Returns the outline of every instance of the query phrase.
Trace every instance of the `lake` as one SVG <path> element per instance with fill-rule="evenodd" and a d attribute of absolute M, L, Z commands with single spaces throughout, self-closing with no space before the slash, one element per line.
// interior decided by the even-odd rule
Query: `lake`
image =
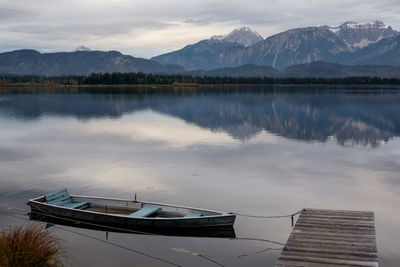
<path fill-rule="evenodd" d="M 16 214 L 28 210 L 27 200 L 45 193 L 68 187 L 72 194 L 101 196 L 132 199 L 137 192 L 137 199 L 257 215 L 285 215 L 307 208 L 370 210 L 375 212 L 379 260 L 382 266 L 398 266 L 400 261 L 399 241 L 400 237 L 400 94 L 395 91 L 348 91 L 344 90 L 283 92 L 259 89 L 249 90 L 230 90 L 169 91 L 165 93 L 148 90 L 115 90 L 111 93 L 98 90 L 19 92 L 4 90 L 0 97 L 0 210 Z M 259 219 L 238 216 L 234 228 L 236 239 L 219 237 L 188 237 L 115 233 L 64 226 L 49 227 L 54 234 L 62 239 L 65 247 L 65 262 L 67 266 L 169 266 L 164 260 L 183 266 L 273 266 L 280 253 L 281 243 L 285 243 L 291 230 L 290 218 L 276 219 Z M 25 222 L 23 216 L 11 217 L 0 213 L 0 226 L 4 228 Z M 247 240 L 240 238 L 261 239 L 265 241 Z M 112 245 L 121 245 L 131 250 Z"/>

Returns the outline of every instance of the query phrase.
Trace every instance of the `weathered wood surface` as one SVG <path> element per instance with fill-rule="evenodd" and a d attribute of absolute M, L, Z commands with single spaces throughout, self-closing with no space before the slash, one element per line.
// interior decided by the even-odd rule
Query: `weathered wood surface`
<path fill-rule="evenodd" d="M 358 211 L 330 210 L 314 209 L 304 209 L 301 213 L 275 266 L 278 267 L 314 267 L 321 266 L 326 267 L 353 266 L 361 266 L 378 267 L 378 259 L 375 230 L 374 217 L 374 212 Z"/>

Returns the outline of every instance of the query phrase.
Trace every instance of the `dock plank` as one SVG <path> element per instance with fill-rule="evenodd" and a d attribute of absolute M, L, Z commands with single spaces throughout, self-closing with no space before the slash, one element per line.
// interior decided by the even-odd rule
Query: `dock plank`
<path fill-rule="evenodd" d="M 361 247 L 365 246 L 369 247 L 371 246 L 375 247 L 376 245 L 375 239 L 374 241 L 368 240 L 359 241 L 349 240 L 329 239 L 319 237 L 309 238 L 305 237 L 291 236 L 287 241 L 302 242 L 317 243 L 321 244 L 342 245 L 346 245 L 356 247 Z"/>
<path fill-rule="evenodd" d="M 312 225 L 307 225 L 301 224 L 303 225 L 298 224 L 296 230 L 300 230 L 304 232 L 312 232 L 314 231 L 330 233 L 344 234 L 371 235 L 375 236 L 375 230 L 373 229 L 367 230 L 369 229 L 359 229 L 359 230 L 352 228 L 354 229 L 336 228 L 329 227 L 325 227 L 322 225 L 318 226 Z"/>
<path fill-rule="evenodd" d="M 299 238 L 305 239 L 309 239 L 328 240 L 336 241 L 357 242 L 375 242 L 375 239 L 370 237 L 365 237 L 361 235 L 355 236 L 340 236 L 332 234 L 330 235 L 324 233 L 318 234 L 312 234 L 308 233 L 297 233 L 295 236 L 296 239 L 301 239 Z"/>
<path fill-rule="evenodd" d="M 377 253 L 371 252 L 355 251 L 351 251 L 340 249 L 333 251 L 331 249 L 321 248 L 316 248 L 296 247 L 286 246 L 283 251 L 295 251 L 308 253 L 309 252 L 313 252 L 325 254 L 336 254 L 350 256 L 357 256 L 366 257 L 377 258 Z"/>
<path fill-rule="evenodd" d="M 283 250 L 282 255 L 289 256 L 299 256 L 314 257 L 321 258 L 321 257 L 325 258 L 336 259 L 343 259 L 343 255 L 339 254 L 327 253 L 311 252 L 297 251 L 284 251 Z M 350 255 L 346 255 L 346 259 L 350 260 L 361 261 L 365 261 L 370 262 L 372 257 L 368 256 Z"/>
<path fill-rule="evenodd" d="M 339 219 L 344 220 L 342 219 L 349 220 L 362 220 L 369 221 L 374 220 L 374 217 L 372 216 L 352 216 L 346 215 L 340 216 L 336 214 L 335 215 L 331 214 L 333 215 L 324 214 L 326 215 L 318 214 L 305 214 L 304 213 L 303 218 L 312 218 L 331 219 Z"/>
<path fill-rule="evenodd" d="M 373 221 L 362 219 L 364 220 L 358 219 L 344 219 L 330 218 L 312 217 L 308 217 L 302 216 L 302 218 L 299 218 L 298 221 L 309 222 L 325 224 L 340 224 L 359 225 L 368 225 L 373 227 L 374 225 Z"/>
<path fill-rule="evenodd" d="M 310 229 L 304 230 L 297 228 L 292 231 L 292 233 L 295 233 L 299 235 L 303 234 L 314 235 L 323 235 L 330 236 L 345 237 L 364 238 L 370 238 L 375 239 L 375 235 L 374 234 L 358 233 L 353 233 L 339 232 L 341 233 L 336 232 L 332 232 L 324 231 L 324 229 L 320 230 L 316 229 Z"/>
<path fill-rule="evenodd" d="M 310 267 L 319 266 L 328 267 L 333 266 L 338 267 L 353 266 L 362 266 L 379 267 L 375 231 L 374 213 L 370 211 L 357 211 L 314 209 L 304 209 L 300 214 L 295 225 L 275 266 L 278 267 Z"/>

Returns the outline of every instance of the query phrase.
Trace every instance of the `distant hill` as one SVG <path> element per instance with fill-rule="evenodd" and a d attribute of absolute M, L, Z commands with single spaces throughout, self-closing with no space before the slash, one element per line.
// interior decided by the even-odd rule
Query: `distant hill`
<path fill-rule="evenodd" d="M 17 50 L 10 52 L 0 53 L 0 74 L 14 74 L 18 75 L 25 74 L 50 76 L 73 75 L 86 75 L 95 72 L 99 73 L 112 72 L 133 72 L 156 73 L 163 73 L 172 74 L 185 71 L 183 67 L 172 65 L 163 65 L 155 61 L 124 55 L 117 51 L 101 52 L 103 51 L 91 51 L 83 50 L 72 52 L 44 53 L 40 53 L 34 50 Z"/>
<path fill-rule="evenodd" d="M 222 68 L 205 71 L 206 70 L 194 71 L 189 72 L 190 75 L 196 76 L 225 77 L 223 76 L 240 77 L 295 77 L 293 78 L 308 77 L 335 78 L 352 77 L 360 77 L 364 76 L 388 78 L 400 78 L 400 67 L 387 66 L 383 65 L 365 65 L 349 66 L 326 62 L 319 61 L 305 64 L 299 64 L 288 67 L 282 70 L 276 70 L 272 67 L 255 65 L 248 64 L 234 68 Z"/>
<path fill-rule="evenodd" d="M 202 76 L 223 77 L 227 76 L 234 77 L 270 77 L 277 76 L 279 72 L 273 68 L 268 66 L 263 66 L 257 65 L 248 64 L 233 68 L 221 68 L 210 70 L 200 70 L 188 72 L 191 76 Z"/>
<path fill-rule="evenodd" d="M 151 58 L 163 64 L 178 64 L 189 70 L 203 69 L 208 70 L 217 68 L 236 67 L 247 64 L 271 66 L 276 69 L 283 69 L 289 66 L 317 61 L 323 61 L 354 65 L 372 64 L 385 65 L 395 65 L 400 66 L 400 48 L 399 43 L 400 37 L 399 33 L 379 20 L 367 23 L 346 22 L 337 27 L 325 26 L 299 28 L 290 30 L 270 36 L 264 40 L 257 39 L 255 33 L 248 38 L 254 41 L 245 46 L 242 42 L 231 42 L 225 38 L 211 38 L 185 47 L 179 50 Z M 250 28 L 245 32 L 249 35 Z M 233 40 L 243 39 L 237 37 Z"/>
<path fill-rule="evenodd" d="M 310 63 L 295 65 L 288 67 L 278 72 L 278 77 L 321 77 L 325 78 L 346 77 L 360 77 L 364 76 L 388 78 L 400 78 L 400 67 L 387 66 L 383 65 L 361 65 L 351 66 L 325 62 L 318 61 Z"/>

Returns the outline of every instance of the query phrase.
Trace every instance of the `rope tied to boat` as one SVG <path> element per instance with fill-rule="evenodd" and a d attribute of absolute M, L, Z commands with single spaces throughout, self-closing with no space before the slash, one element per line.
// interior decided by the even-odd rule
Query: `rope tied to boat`
<path fill-rule="evenodd" d="M 91 239 L 96 240 L 100 242 L 120 248 L 151 258 L 171 265 L 179 267 L 183 267 L 183 266 L 162 258 L 139 251 L 107 240 L 103 240 L 95 237 L 68 229 L 55 225 L 51 225 L 54 227 L 63 231 L 75 234 Z M 45 211 L 41 212 L 32 211 L 31 209 L 30 213 L 41 215 L 48 217 L 52 217 L 65 220 L 74 222 L 80 224 L 80 223 L 85 224 L 98 226 L 115 230 L 124 230 L 128 232 L 143 234 L 159 235 L 163 236 L 162 234 L 158 234 L 150 233 L 135 231 L 130 231 L 127 229 L 112 227 L 99 224 L 90 223 L 82 221 L 70 219 L 65 218 L 49 214 Z M 13 206 L 13 208 L 8 208 L 8 211 L 4 211 L 0 209 L 0 216 L 1 214 L 27 221 L 30 219 L 19 217 L 29 215 L 29 213 L 25 214 L 17 213 L 10 212 L 10 210 L 19 210 L 25 212 L 29 212 L 25 209 L 23 209 Z M 241 240 L 258 241 L 271 243 L 283 246 L 285 244 L 267 239 L 239 237 L 235 238 L 229 238 L 229 240 Z M 210 256 L 198 253 L 196 255 L 213 263 L 219 266 L 225 267 L 223 265 L 210 257 Z M 257 251 L 255 254 L 271 250 L 280 250 L 283 248 L 268 248 L 261 251 Z M 238 258 L 252 255 L 239 255 Z M 40 210 L 40 208 L 36 208 Z"/>
<path fill-rule="evenodd" d="M 232 214 L 234 214 L 238 216 L 254 218 L 263 219 L 271 219 L 286 218 L 290 217 L 291 218 L 291 222 L 292 228 L 294 225 L 294 216 L 298 215 L 299 214 L 306 209 L 302 209 L 294 213 L 285 215 L 255 215 L 249 214 L 237 213 L 233 212 Z"/>

